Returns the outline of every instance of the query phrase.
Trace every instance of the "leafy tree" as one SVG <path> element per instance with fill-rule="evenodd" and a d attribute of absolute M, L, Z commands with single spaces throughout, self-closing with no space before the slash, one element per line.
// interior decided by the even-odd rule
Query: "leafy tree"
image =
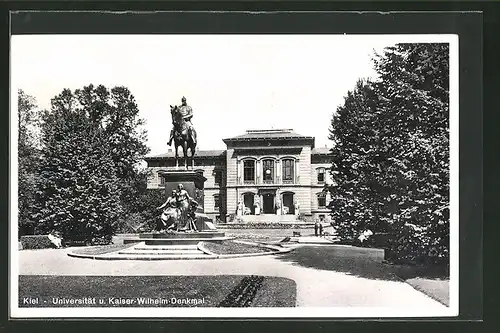
<path fill-rule="evenodd" d="M 415 260 L 426 259 L 431 252 L 439 260 L 448 258 L 449 240 L 449 131 L 448 127 L 449 105 L 449 55 L 448 44 L 400 44 L 385 49 L 382 55 L 376 55 L 374 63 L 380 79 L 368 84 L 370 95 L 364 94 L 353 95 L 354 101 L 348 96 L 344 105 L 333 118 L 331 135 L 336 144 L 333 151 L 332 173 L 338 184 L 330 191 L 345 201 L 350 197 L 355 207 L 337 211 L 337 207 L 332 207 L 332 215 L 340 221 L 358 213 L 352 224 L 339 223 L 340 232 L 354 237 L 366 228 L 378 230 L 387 229 L 393 235 L 390 240 L 391 249 L 398 259 Z M 350 175 L 353 163 L 360 159 L 361 163 L 356 164 L 355 173 L 357 177 Z M 363 153 L 356 152 L 356 144 Z M 348 121 L 341 117 L 354 117 Z M 346 188 L 353 188 L 352 194 Z"/>
<path fill-rule="evenodd" d="M 66 89 L 52 100 L 52 111 L 44 113 L 42 129 L 44 149 L 40 165 L 40 176 L 37 186 L 37 206 L 38 232 L 45 233 L 54 230 L 61 232 L 65 239 L 92 242 L 109 242 L 117 227 L 117 223 L 121 214 L 120 193 L 114 164 L 108 153 L 107 142 L 103 129 L 97 128 L 92 122 L 76 105 L 74 95 Z"/>
<path fill-rule="evenodd" d="M 146 145 L 146 133 L 142 126 L 145 121 L 138 116 L 139 110 L 135 98 L 126 87 L 116 87 L 108 89 L 102 85 L 96 87 L 90 85 L 80 89 L 76 90 L 74 94 L 77 101 L 86 115 L 96 127 L 103 129 L 103 133 L 106 138 L 106 145 L 108 149 L 108 153 L 112 160 L 116 171 L 116 175 L 119 180 L 120 196 L 126 214 L 137 213 L 136 198 L 146 192 L 146 171 L 139 168 L 139 163 L 142 157 L 148 153 L 149 149 Z"/>
<path fill-rule="evenodd" d="M 74 91 L 65 89 L 57 96 L 52 99 L 52 107 L 50 112 L 46 112 L 43 118 L 43 157 L 38 185 L 39 227 L 37 232 L 45 232 L 55 229 L 61 231 L 67 237 L 90 241 L 92 237 L 108 240 L 126 216 L 135 213 L 140 213 L 142 208 L 137 199 L 146 193 L 146 173 L 139 168 L 140 158 L 150 150 L 145 144 L 146 134 L 142 127 L 144 121 L 137 116 L 139 111 L 134 97 L 126 87 L 116 87 L 109 89 L 101 85 L 96 87 L 90 85 Z M 84 200 L 85 196 L 89 196 L 90 202 Z"/>
<path fill-rule="evenodd" d="M 38 132 L 39 130 L 39 113 L 36 105 L 36 101 L 33 97 L 28 95 L 22 90 L 18 90 L 18 212 L 18 217 L 19 235 L 34 234 L 35 222 L 33 218 L 33 214 L 35 201 L 34 190 L 38 164 L 39 152 Z"/>
<path fill-rule="evenodd" d="M 103 129 L 106 137 L 110 155 L 116 167 L 117 177 L 123 181 L 133 181 L 137 175 L 137 165 L 143 156 L 149 152 L 149 148 L 145 145 L 146 137 L 146 133 L 142 126 L 144 124 L 144 120 L 138 117 L 139 110 L 134 97 L 128 89 L 124 87 L 115 87 L 109 90 L 102 85 L 96 87 L 90 85 L 80 89 L 76 90 L 74 94 L 83 111 L 96 126 Z"/>

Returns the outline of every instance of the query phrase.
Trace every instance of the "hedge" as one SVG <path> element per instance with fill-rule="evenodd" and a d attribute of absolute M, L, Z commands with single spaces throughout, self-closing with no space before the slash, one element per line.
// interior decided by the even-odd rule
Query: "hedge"
<path fill-rule="evenodd" d="M 52 243 L 48 237 L 48 235 L 31 235 L 27 236 L 21 236 L 21 237 L 20 241 L 22 245 L 22 249 L 39 249 L 56 248 L 56 246 Z"/>
<path fill-rule="evenodd" d="M 250 222 L 246 223 L 237 223 L 217 224 L 216 227 L 222 229 L 301 229 L 314 227 L 314 223 L 287 223 L 265 222 L 257 222 L 255 223 Z"/>
<path fill-rule="evenodd" d="M 350 245 L 358 247 L 385 249 L 387 251 L 390 246 L 390 241 L 392 234 L 388 233 L 375 233 L 366 240 L 362 242 L 358 239 L 340 240 L 338 244 L 346 245 Z"/>

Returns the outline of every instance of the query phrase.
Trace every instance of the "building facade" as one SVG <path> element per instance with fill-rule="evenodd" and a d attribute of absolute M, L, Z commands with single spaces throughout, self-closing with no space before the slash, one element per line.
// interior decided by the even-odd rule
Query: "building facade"
<path fill-rule="evenodd" d="M 272 222 L 313 221 L 322 219 L 326 221 L 330 220 L 328 205 L 331 200 L 329 193 L 323 189 L 332 181 L 328 171 L 331 165 L 328 156 L 329 148 L 315 148 L 315 141 L 314 137 L 300 135 L 289 129 L 280 130 L 248 130 L 245 134 L 223 140 L 227 147 L 227 150 L 197 151 L 194 160 L 194 169 L 202 169 L 206 178 L 204 196 L 205 213 L 214 219 L 229 223 L 239 221 L 257 222 L 259 221 Z M 151 172 L 148 181 L 148 189 L 163 189 L 162 179 L 157 172 L 161 170 L 175 169 L 174 153 L 170 151 L 166 154 L 144 158 Z"/>

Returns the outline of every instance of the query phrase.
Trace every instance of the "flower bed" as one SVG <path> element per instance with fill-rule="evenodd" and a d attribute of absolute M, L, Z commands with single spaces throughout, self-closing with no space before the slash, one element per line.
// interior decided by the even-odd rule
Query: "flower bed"
<path fill-rule="evenodd" d="M 227 233 L 227 236 L 232 237 L 236 239 L 244 240 L 261 241 L 275 241 L 280 240 L 285 238 L 287 236 L 274 236 L 255 234 L 250 234 L 252 233 L 244 234 L 237 234 Z"/>
<path fill-rule="evenodd" d="M 249 307 L 254 299 L 258 291 L 261 287 L 264 280 L 264 276 L 249 276 L 243 278 L 239 284 L 219 303 L 218 307 Z"/>
<path fill-rule="evenodd" d="M 220 229 L 298 229 L 309 228 L 314 227 L 314 223 L 287 223 L 265 222 L 250 222 L 248 223 L 236 223 L 218 224 L 216 227 Z"/>

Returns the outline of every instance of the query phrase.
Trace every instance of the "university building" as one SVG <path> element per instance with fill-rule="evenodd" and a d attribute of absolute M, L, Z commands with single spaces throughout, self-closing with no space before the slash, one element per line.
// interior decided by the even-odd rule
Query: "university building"
<path fill-rule="evenodd" d="M 329 148 L 315 148 L 315 137 L 299 135 L 289 128 L 279 130 L 248 130 L 245 134 L 222 140 L 228 146 L 226 150 L 197 151 L 194 160 L 194 169 L 201 169 L 206 178 L 204 196 L 204 211 L 213 219 L 228 223 L 249 221 L 283 222 L 325 220 L 330 220 L 328 205 L 331 199 L 329 193 L 323 190 L 331 181 L 328 171 L 331 165 L 328 157 Z M 175 169 L 174 151 L 170 150 L 165 154 L 144 158 L 151 172 L 148 181 L 148 189 L 164 189 L 163 178 L 158 175 L 158 171 L 163 170 Z"/>

